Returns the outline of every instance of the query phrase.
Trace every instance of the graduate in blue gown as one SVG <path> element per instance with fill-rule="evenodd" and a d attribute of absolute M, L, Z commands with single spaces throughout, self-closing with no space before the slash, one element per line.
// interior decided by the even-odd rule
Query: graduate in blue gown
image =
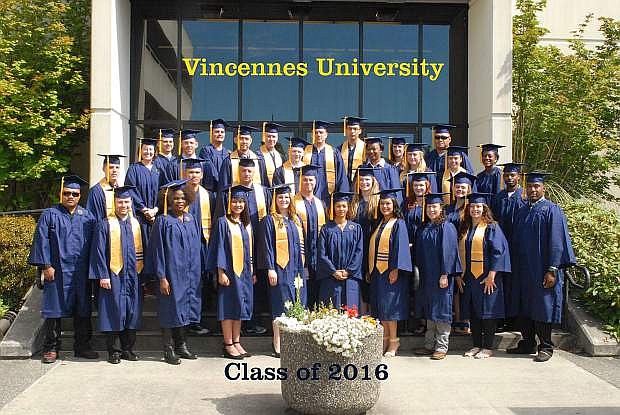
<path fill-rule="evenodd" d="M 522 339 L 516 348 L 508 349 L 508 353 L 532 353 L 536 346 L 535 336 L 539 337 L 538 354 L 535 359 L 542 362 L 550 359 L 553 353 L 553 344 L 551 340 L 551 332 L 552 324 L 561 322 L 563 304 L 564 268 L 576 264 L 576 259 L 572 246 L 565 215 L 559 206 L 545 198 L 545 177 L 550 174 L 543 172 L 531 172 L 526 175 L 528 203 L 517 211 L 512 235 L 513 261 L 512 314 L 518 316 L 520 320 Z"/>
<path fill-rule="evenodd" d="M 467 195 L 468 195 L 476 191 L 475 184 L 476 176 L 463 172 L 459 172 L 450 179 L 452 195 L 452 203 L 445 207 L 446 219 L 453 224 L 456 229 L 459 229 L 460 225 L 460 219 L 464 213 L 467 202 Z"/>
<path fill-rule="evenodd" d="M 113 194 L 111 190 L 119 185 L 118 180 L 121 167 L 120 157 L 126 157 L 122 155 L 104 154 L 97 155 L 104 157 L 103 166 L 103 171 L 105 175 L 100 181 L 89 190 L 86 206 L 86 209 L 94 216 L 97 221 L 105 218 L 114 212 Z"/>
<path fill-rule="evenodd" d="M 205 164 L 202 187 L 217 190 L 217 183 L 219 178 L 219 174 L 225 159 L 229 156 L 230 152 L 224 145 L 226 129 L 230 127 L 227 122 L 220 118 L 211 121 L 210 126 L 210 143 L 200 149 L 198 157 L 205 160 Z"/>
<path fill-rule="evenodd" d="M 415 243 L 416 253 L 415 257 L 420 276 L 420 285 L 416 293 L 416 316 L 426 319 L 427 329 L 425 335 L 425 347 L 414 351 L 420 355 L 432 355 L 431 359 L 438 360 L 445 358 L 448 349 L 452 318 L 453 304 L 453 289 L 454 277 L 462 272 L 461 263 L 458 253 L 457 231 L 453 224 L 446 220 L 442 210 L 443 193 L 433 193 L 425 195 L 425 220 L 422 228 L 417 231 Z"/>
<path fill-rule="evenodd" d="M 389 357 L 395 356 L 399 346 L 399 340 L 397 336 L 397 321 L 409 319 L 409 280 L 412 267 L 406 224 L 403 220 L 397 196 L 403 188 L 380 190 L 379 212 L 378 216 L 380 220 L 369 241 L 369 269 L 366 279 L 371 283 L 371 308 L 373 317 L 379 319 L 384 329 L 384 356 Z"/>
<path fill-rule="evenodd" d="M 488 193 L 492 195 L 487 202 L 489 206 L 493 196 L 501 191 L 503 187 L 502 172 L 496 165 L 499 159 L 499 148 L 506 147 L 502 145 L 492 144 L 484 144 L 480 146 L 481 148 L 481 161 L 485 169 L 477 175 L 476 184 L 477 192 Z"/>
<path fill-rule="evenodd" d="M 153 163 L 156 145 L 159 140 L 146 139 L 139 139 L 140 143 L 139 147 L 140 153 L 139 161 L 130 165 L 125 176 L 125 186 L 134 186 L 132 206 L 133 213 L 138 220 L 142 231 L 143 245 L 148 247 L 148 239 L 156 216 L 158 212 L 158 191 L 160 184 L 160 171 Z"/>
<path fill-rule="evenodd" d="M 166 180 L 160 180 L 160 184 L 164 185 L 170 181 L 184 178 L 182 174 L 184 169 L 183 163 L 187 159 L 197 159 L 198 135 L 203 131 L 194 129 L 183 129 L 178 134 L 178 146 L 177 155 L 170 159 L 167 165 L 167 169 L 163 175 Z"/>
<path fill-rule="evenodd" d="M 56 360 L 60 345 L 61 318 L 73 317 L 74 335 L 74 352 L 76 356 L 94 359 L 98 357 L 98 353 L 91 351 L 90 342 L 92 332 L 91 323 L 90 285 L 88 278 L 88 256 L 96 220 L 89 212 L 78 205 L 81 192 L 80 186 L 89 184 L 78 176 L 71 175 L 61 178 L 60 204 L 44 210 L 37 224 L 28 260 L 29 264 L 37 266 L 42 276 L 43 300 L 41 315 L 45 320 L 42 328 L 44 337 L 42 362 L 51 364 Z"/>
<path fill-rule="evenodd" d="M 240 185 L 229 188 L 227 215 L 219 217 L 216 224 L 212 230 L 211 241 L 211 248 L 208 257 L 208 269 L 218 275 L 218 297 L 217 318 L 221 323 L 224 340 L 223 355 L 229 358 L 238 360 L 249 356 L 240 342 L 241 320 L 248 320 L 252 319 L 253 303 L 253 286 L 256 281 L 253 268 L 252 247 L 253 229 L 250 221 L 248 209 L 248 195 L 253 189 Z"/>
<path fill-rule="evenodd" d="M 436 173 L 426 166 L 426 162 L 424 158 L 425 153 L 428 146 L 427 144 L 421 142 L 407 143 L 405 149 L 405 158 L 402 171 L 400 173 L 400 179 L 403 187 L 406 188 L 405 183 L 408 174 L 413 173 L 425 173 L 429 172 Z M 437 192 L 437 185 L 435 176 L 431 176 L 430 186 L 431 184 L 430 192 Z"/>
<path fill-rule="evenodd" d="M 89 279 L 98 280 L 98 329 L 106 334 L 106 345 L 109 363 L 118 364 L 121 358 L 128 360 L 138 360 L 138 356 L 133 351 L 136 338 L 136 331 L 140 326 L 143 296 L 139 276 L 143 267 L 143 248 L 140 223 L 130 214 L 134 189 L 131 185 L 114 188 L 115 200 L 115 214 L 97 223 L 90 254 Z M 120 349 L 117 341 L 120 337 Z"/>
<path fill-rule="evenodd" d="M 329 197 L 330 193 L 341 191 L 349 191 L 349 183 L 341 154 L 338 148 L 326 143 L 328 134 L 327 129 L 331 123 L 320 121 L 313 121 L 314 130 L 313 145 L 305 147 L 304 164 L 312 164 L 320 167 L 318 174 L 316 176 L 317 180 L 315 194 L 318 197 L 325 203 L 329 203 Z M 326 154 L 329 150 L 333 153 L 334 179 L 332 184 L 333 190 L 328 182 Z"/>
<path fill-rule="evenodd" d="M 153 162 L 160 172 L 160 182 L 162 185 L 170 182 L 176 178 L 173 175 L 174 169 L 178 162 L 178 158 L 174 153 L 174 141 L 177 136 L 176 130 L 172 129 L 159 129 L 158 153 Z"/>
<path fill-rule="evenodd" d="M 348 192 L 335 192 L 332 196 L 332 201 L 330 211 L 330 220 L 319 232 L 318 249 L 317 279 L 319 280 L 319 301 L 325 304 L 332 303 L 337 309 L 345 305 L 350 309 L 360 310 L 360 284 L 363 278 L 362 271 L 363 249 L 363 234 L 360 224 L 351 221 L 350 200 L 354 193 Z"/>
<path fill-rule="evenodd" d="M 157 311 L 159 323 L 162 330 L 164 357 L 168 364 L 180 364 L 179 358 L 196 359 L 196 355 L 188 350 L 186 328 L 192 323 L 199 323 L 201 316 L 201 261 L 195 260 L 200 257 L 201 243 L 201 232 L 193 216 L 185 210 L 193 195 L 189 189 L 182 189 L 188 179 L 172 181 L 162 188 L 162 214 L 156 218 L 146 256 L 146 263 L 149 270 L 159 282 Z"/>
<path fill-rule="evenodd" d="M 500 227 L 493 219 L 486 201 L 490 194 L 477 192 L 468 196 L 468 203 L 459 233 L 459 249 L 464 271 L 462 276 L 456 276 L 455 281 L 458 289 L 462 294 L 461 306 L 463 318 L 470 320 L 473 343 L 473 348 L 465 353 L 465 357 L 487 358 L 492 356 L 493 343 L 498 321 L 505 317 L 503 283 L 505 273 L 511 271 L 508 244 Z"/>
<path fill-rule="evenodd" d="M 389 141 L 388 148 L 388 161 L 397 171 L 400 177 L 403 171 L 406 164 L 405 150 L 406 146 L 406 139 L 403 137 L 388 137 Z"/>
<path fill-rule="evenodd" d="M 423 215 L 424 195 L 432 192 L 432 184 L 435 172 L 412 172 L 407 175 L 404 182 L 406 195 L 403 210 L 404 219 L 407 226 L 410 244 L 412 248 L 412 261 L 414 252 L 413 245 L 417 229 L 421 226 L 424 218 Z"/>
<path fill-rule="evenodd" d="M 369 243 L 370 237 L 376 227 L 378 220 L 377 216 L 379 201 L 379 185 L 374 176 L 374 168 L 359 167 L 354 178 L 354 188 L 356 192 L 353 197 L 350 207 L 353 222 L 360 224 L 363 235 L 363 244 L 362 275 L 365 276 L 368 271 L 368 261 Z M 370 285 L 364 278 L 360 281 L 361 299 L 361 314 L 366 315 L 370 313 Z"/>
<path fill-rule="evenodd" d="M 317 279 L 318 245 L 317 245 L 319 232 L 327 221 L 327 211 L 323 202 L 314 193 L 320 168 L 311 164 L 305 165 L 301 168 L 302 173 L 300 191 L 294 196 L 295 210 L 302 224 L 304 232 L 305 262 L 305 273 L 307 277 L 306 283 L 307 287 L 307 304 L 310 309 L 314 308 L 318 303 L 319 283 Z"/>
<path fill-rule="evenodd" d="M 452 138 L 451 135 L 451 129 L 456 128 L 454 125 L 442 124 L 433 126 L 433 135 L 434 149 L 426 155 L 426 166 L 440 175 L 445 170 L 445 164 L 446 150 L 450 147 Z M 462 167 L 470 174 L 474 173 L 472 164 L 466 153 L 463 153 Z M 442 191 L 440 186 L 437 191 Z"/>
<path fill-rule="evenodd" d="M 228 189 L 232 185 L 239 184 L 233 181 L 234 175 L 232 171 L 233 160 L 246 159 L 250 159 L 254 160 L 256 178 L 253 179 L 253 182 L 267 187 L 270 186 L 266 171 L 265 162 L 261 153 L 252 151 L 250 148 L 252 141 L 252 131 L 259 131 L 256 127 L 244 125 L 237 126 L 236 145 L 236 149 L 230 153 L 228 157 L 223 160 L 216 183 L 213 184 L 219 191 Z"/>
<path fill-rule="evenodd" d="M 508 242 L 509 248 L 511 255 L 515 252 L 511 244 L 512 243 L 513 225 L 516 213 L 520 207 L 526 205 L 526 200 L 524 196 L 523 189 L 520 185 L 521 179 L 521 175 L 522 163 L 506 163 L 500 166 L 503 166 L 503 179 L 505 184 L 504 189 L 492 197 L 491 209 L 493 213 L 493 217 L 497 221 L 503 232 Z M 504 329 L 508 329 L 512 328 L 512 319 L 508 318 L 509 311 L 513 308 L 511 304 L 512 298 L 512 289 L 513 279 L 511 275 L 507 274 L 504 280 L 504 298 L 506 314 Z"/>
<path fill-rule="evenodd" d="M 396 188 L 400 188 L 401 184 L 400 175 L 397 169 L 386 160 L 382 156 L 384 149 L 383 139 L 380 137 L 365 137 L 367 162 L 362 165 L 364 167 L 374 168 L 374 176 L 379 184 L 380 190 Z M 403 196 L 400 191 L 397 194 L 397 200 L 400 206 L 402 206 Z"/>
<path fill-rule="evenodd" d="M 287 183 L 291 184 L 292 193 L 295 194 L 299 191 L 301 174 L 300 175 L 300 170 L 303 165 L 303 157 L 305 148 L 311 144 L 304 140 L 298 137 L 286 137 L 289 141 L 288 160 L 275 170 L 273 182 L 274 186 L 277 185 Z"/>
<path fill-rule="evenodd" d="M 271 187 L 273 193 L 272 200 L 271 213 L 260 222 L 260 232 L 256 239 L 262 249 L 257 249 L 257 268 L 266 271 L 269 287 L 268 291 L 272 320 L 274 320 L 285 312 L 285 302 L 293 303 L 298 299 L 302 305 L 306 305 L 306 284 L 303 280 L 304 273 L 303 254 L 303 230 L 301 222 L 295 214 L 292 192 L 289 183 Z M 273 339 L 272 346 L 275 357 L 279 357 L 280 351 L 280 335 L 278 326 L 273 322 Z"/>
<path fill-rule="evenodd" d="M 338 148 L 341 154 L 343 161 L 343 165 L 351 191 L 354 191 L 355 176 L 358 168 L 365 163 L 365 143 L 362 138 L 363 132 L 362 122 L 368 118 L 349 116 L 343 116 L 343 132 L 346 138 Z M 321 121 L 315 121 L 315 126 L 321 124 Z M 331 123 L 327 123 L 326 127 Z"/>

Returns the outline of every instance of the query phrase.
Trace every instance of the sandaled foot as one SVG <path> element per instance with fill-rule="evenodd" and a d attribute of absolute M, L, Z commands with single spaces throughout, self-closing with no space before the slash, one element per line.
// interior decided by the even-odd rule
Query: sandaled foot
<path fill-rule="evenodd" d="M 251 357 L 251 354 L 246 351 L 241 345 L 240 342 L 233 342 L 235 348 L 243 358 Z"/>
<path fill-rule="evenodd" d="M 464 357 L 473 357 L 481 351 L 481 349 L 477 347 L 475 347 L 471 349 L 463 354 Z"/>
<path fill-rule="evenodd" d="M 488 349 L 483 349 L 475 355 L 475 358 L 478 359 L 484 359 L 489 358 L 493 356 L 493 354 L 492 350 Z"/>
<path fill-rule="evenodd" d="M 384 354 L 385 357 L 395 357 L 400 345 L 400 341 L 399 337 L 394 339 L 389 339 L 387 351 Z"/>

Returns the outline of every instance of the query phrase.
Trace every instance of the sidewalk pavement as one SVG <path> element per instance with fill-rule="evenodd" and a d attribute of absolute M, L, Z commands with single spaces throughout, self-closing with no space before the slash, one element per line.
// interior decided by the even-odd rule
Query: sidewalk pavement
<path fill-rule="evenodd" d="M 383 382 L 379 403 L 367 414 L 474 414 L 620 414 L 620 389 L 581 367 L 585 365 L 566 352 L 558 350 L 548 363 L 534 363 L 530 356 L 512 356 L 498 350 L 495 357 L 485 360 L 463 358 L 456 351 L 443 361 L 432 361 L 426 357 L 402 356 L 387 360 L 389 379 Z M 89 361 L 67 357 L 53 366 L 51 370 L 43 371 L 39 379 L 0 410 L 0 414 L 107 414 L 128 413 L 132 415 L 162 413 L 239 414 L 294 414 L 281 398 L 279 381 L 229 381 L 224 376 L 225 365 L 233 361 L 211 356 L 173 366 L 163 363 L 159 354 L 150 353 L 137 362 L 122 361 L 120 365 L 110 365 L 105 360 Z M 279 359 L 259 355 L 241 361 L 251 367 L 279 367 Z M 603 365 L 612 376 L 620 370 L 620 359 L 607 359 Z M 0 373 L 7 375 L 13 372 L 4 370 L 15 361 L 0 361 Z"/>

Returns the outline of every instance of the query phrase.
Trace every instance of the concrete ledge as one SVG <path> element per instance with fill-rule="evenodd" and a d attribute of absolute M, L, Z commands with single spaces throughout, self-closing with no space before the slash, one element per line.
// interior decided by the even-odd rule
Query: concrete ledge
<path fill-rule="evenodd" d="M 584 352 L 592 356 L 616 356 L 620 355 L 620 343 L 609 334 L 603 331 L 601 324 L 598 320 L 589 315 L 579 304 L 569 298 L 567 301 L 568 310 L 566 323 L 570 331 L 575 334 L 579 343 L 583 348 Z"/>
<path fill-rule="evenodd" d="M 42 290 L 33 287 L 26 295 L 26 299 L 15 320 L 0 343 L 0 359 L 27 359 L 37 352 L 40 344 L 42 344 L 41 333 L 41 329 L 43 322 L 40 314 L 42 299 Z"/>

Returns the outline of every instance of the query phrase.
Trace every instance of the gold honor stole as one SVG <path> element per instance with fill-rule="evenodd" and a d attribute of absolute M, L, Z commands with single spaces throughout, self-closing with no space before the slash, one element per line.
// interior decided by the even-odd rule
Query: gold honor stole
<path fill-rule="evenodd" d="M 238 151 L 236 150 L 230 153 L 231 165 L 232 186 L 239 184 L 239 158 Z M 252 180 L 254 184 L 261 184 L 261 178 L 260 169 L 256 154 L 249 149 L 250 158 L 254 159 L 253 161 L 255 169 Z"/>
<path fill-rule="evenodd" d="M 254 193 L 257 206 L 258 214 L 259 219 L 263 219 L 267 214 L 267 207 L 265 197 L 264 187 L 260 184 L 253 184 L 254 189 Z"/>
<path fill-rule="evenodd" d="M 395 218 L 391 218 L 384 227 L 379 237 L 378 253 L 375 252 L 376 239 L 380 226 L 374 231 L 370 239 L 369 246 L 369 274 L 371 274 L 375 267 L 375 261 L 377 270 L 382 274 L 388 269 L 389 261 L 389 256 L 390 238 L 394 225 L 398 220 Z"/>
<path fill-rule="evenodd" d="M 107 218 L 110 230 L 110 269 L 114 274 L 118 275 L 123 267 L 123 263 L 121 239 L 121 233 L 119 220 L 115 215 Z M 139 223 L 134 217 L 129 216 L 127 220 L 131 220 L 131 226 L 133 235 L 136 261 L 136 267 L 138 274 L 143 270 L 143 249 L 141 235 L 141 231 Z"/>
<path fill-rule="evenodd" d="M 276 168 L 281 166 L 283 162 L 281 157 L 279 153 L 274 150 L 275 160 L 271 153 L 267 149 L 265 145 L 260 146 L 260 150 L 263 156 L 265 163 L 268 180 L 270 186 L 272 185 L 273 177 Z"/>
<path fill-rule="evenodd" d="M 231 251 L 233 266 L 233 271 L 239 279 L 244 269 L 244 262 L 245 256 L 242 233 L 240 226 L 242 226 L 241 223 L 234 222 L 227 218 L 227 222 L 231 237 Z M 252 260 L 252 229 L 250 224 L 246 228 L 248 235 L 250 258 L 250 264 Z"/>
<path fill-rule="evenodd" d="M 341 147 L 341 152 L 344 163 L 344 168 L 347 175 L 352 182 L 358 167 L 365 161 L 363 160 L 364 154 L 364 142 L 358 138 L 356 141 L 352 165 L 352 170 L 350 173 L 348 170 L 348 158 L 349 150 L 348 141 L 344 142 Z"/>
<path fill-rule="evenodd" d="M 276 262 L 283 270 L 288 264 L 290 259 L 289 250 L 289 245 L 287 229 L 288 224 L 279 214 L 273 215 L 274 221 L 276 252 Z M 303 236 L 303 232 L 300 226 L 296 224 L 292 219 L 291 221 L 297 228 L 299 241 L 297 241 L 300 247 L 301 247 L 302 263 L 305 262 L 304 256 L 305 254 Z"/>
<path fill-rule="evenodd" d="M 484 238 L 487 224 L 479 223 L 474 232 L 474 235 L 472 239 L 470 268 L 471 272 L 475 279 L 479 278 L 484 273 Z M 466 243 L 467 235 L 464 235 L 459 242 L 459 252 L 462 263 L 466 265 Z"/>
<path fill-rule="evenodd" d="M 198 190 L 200 201 L 201 222 L 202 234 L 208 244 L 210 235 L 212 222 L 210 200 L 209 195 L 207 190 L 199 185 Z"/>
<path fill-rule="evenodd" d="M 442 184 L 442 193 L 448 193 L 447 195 L 443 195 L 443 200 L 445 204 L 450 204 L 452 200 L 453 194 L 453 183 L 448 180 L 451 178 L 451 171 L 446 168 L 443 173 Z M 465 168 L 460 167 L 458 172 L 467 172 Z M 447 158 L 447 152 L 445 157 Z"/>
<path fill-rule="evenodd" d="M 304 229 L 307 234 L 308 230 L 308 223 L 306 207 L 301 193 L 299 193 L 294 197 L 296 212 L 300 216 Z M 325 225 L 325 212 L 322 204 L 320 200 L 315 196 L 313 196 L 314 203 L 316 207 L 318 220 L 318 231 L 320 232 L 321 228 Z"/>
<path fill-rule="evenodd" d="M 284 177 L 284 183 L 291 183 L 290 187 L 293 195 L 297 193 L 298 193 L 298 191 L 295 187 L 295 176 L 292 165 L 290 162 L 291 161 L 287 161 L 282 164 L 282 168 Z"/>
<path fill-rule="evenodd" d="M 113 188 L 109 184 L 106 178 L 102 178 L 99 182 L 104 192 L 106 213 L 106 217 L 113 216 L 115 211 L 114 196 Z"/>
<path fill-rule="evenodd" d="M 328 189 L 329 194 L 334 193 L 336 181 L 336 175 L 334 155 L 334 151 L 332 146 L 328 144 L 325 144 L 325 166 Z M 308 145 L 305 149 L 304 157 L 303 158 L 304 164 L 311 164 L 311 160 L 314 145 Z"/>

